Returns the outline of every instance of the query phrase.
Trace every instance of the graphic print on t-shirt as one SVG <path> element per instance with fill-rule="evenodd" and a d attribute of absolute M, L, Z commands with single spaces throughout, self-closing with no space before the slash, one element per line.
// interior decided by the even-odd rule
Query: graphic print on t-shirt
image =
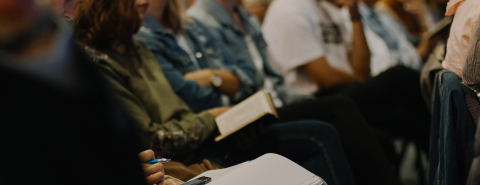
<path fill-rule="evenodd" d="M 342 43 L 342 37 L 340 28 L 337 24 L 331 23 L 320 23 L 321 32 L 322 32 L 323 39 L 325 43 L 338 44 Z"/>

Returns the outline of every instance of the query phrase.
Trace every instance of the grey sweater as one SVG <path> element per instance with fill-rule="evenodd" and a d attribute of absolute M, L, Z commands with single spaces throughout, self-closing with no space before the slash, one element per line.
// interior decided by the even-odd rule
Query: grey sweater
<path fill-rule="evenodd" d="M 470 41 L 467 52 L 466 63 L 463 69 L 463 83 L 474 90 L 477 93 L 479 93 L 480 87 L 480 16 L 477 21 L 471 36 Z M 475 135 L 474 152 L 474 159 L 472 164 L 470 173 L 468 178 L 467 185 L 480 185 L 480 128 L 477 124 L 477 130 Z"/>

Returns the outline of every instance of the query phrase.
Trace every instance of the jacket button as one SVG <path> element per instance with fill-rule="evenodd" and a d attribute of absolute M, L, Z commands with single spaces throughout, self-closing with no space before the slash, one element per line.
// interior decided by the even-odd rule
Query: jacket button
<path fill-rule="evenodd" d="M 195 54 L 196 58 L 202 58 L 203 54 L 200 52 L 198 52 Z"/>

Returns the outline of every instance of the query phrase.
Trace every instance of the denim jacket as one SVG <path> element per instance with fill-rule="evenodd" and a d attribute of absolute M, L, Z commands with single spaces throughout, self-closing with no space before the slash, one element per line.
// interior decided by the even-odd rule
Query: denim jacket
<path fill-rule="evenodd" d="M 206 109 L 222 106 L 222 94 L 213 88 L 202 87 L 194 81 L 184 79 L 183 75 L 189 72 L 199 70 L 187 53 L 176 41 L 175 35 L 165 29 L 159 24 L 148 14 L 144 23 L 139 32 L 134 38 L 144 42 L 147 46 L 155 55 L 160 64 L 165 75 L 173 89 L 189 106 L 195 112 L 199 112 Z M 255 73 L 255 69 L 248 65 L 246 61 L 239 58 L 219 41 L 212 37 L 209 29 L 196 20 L 192 19 L 187 21 L 187 26 L 183 33 L 190 47 L 196 58 L 201 69 L 210 68 L 230 71 L 239 78 L 241 85 L 240 91 L 229 99 L 232 104 L 239 102 L 257 91 L 251 78 Z"/>
<path fill-rule="evenodd" d="M 247 60 L 249 65 L 256 69 L 255 65 L 249 51 L 245 37 L 245 35 L 234 25 L 233 21 L 221 5 L 214 0 L 199 0 L 188 10 L 188 14 L 200 21 L 213 28 L 214 36 L 223 41 L 235 54 L 243 59 Z M 251 36 L 253 41 L 258 49 L 263 61 L 264 74 L 273 82 L 275 89 L 284 103 L 288 104 L 305 98 L 310 96 L 297 94 L 290 86 L 287 86 L 282 76 L 274 71 L 269 62 L 267 50 L 267 44 L 264 39 L 261 30 L 261 26 L 258 20 L 253 15 L 242 9 L 237 7 L 236 9 L 245 27 L 247 33 Z M 261 89 L 263 87 L 264 79 L 262 73 L 255 69 L 255 75 L 253 79 L 257 89 Z"/>

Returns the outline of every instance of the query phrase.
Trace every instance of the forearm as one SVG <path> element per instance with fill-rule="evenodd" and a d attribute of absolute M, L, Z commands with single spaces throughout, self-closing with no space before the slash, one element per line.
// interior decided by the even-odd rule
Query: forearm
<path fill-rule="evenodd" d="M 223 105 L 222 94 L 216 90 L 211 87 L 204 87 L 200 86 L 197 82 L 193 81 L 180 79 L 178 84 L 171 85 L 175 92 L 189 107 L 193 112 L 197 113 L 210 108 L 218 107 Z M 169 83 L 172 84 L 174 83 Z"/>
<path fill-rule="evenodd" d="M 223 82 L 221 86 L 218 89 L 221 93 L 229 95 L 235 95 L 240 89 L 241 83 L 239 79 L 233 74 L 227 71 L 219 70 L 212 70 L 213 73 L 221 77 Z"/>
<path fill-rule="evenodd" d="M 341 86 L 351 84 L 355 82 L 361 81 L 362 79 L 361 77 L 355 76 L 350 75 L 342 71 L 333 68 L 326 76 L 328 75 L 327 80 L 323 80 L 326 78 L 320 77 L 318 75 L 313 78 L 316 83 L 321 85 L 322 88 L 326 88 L 326 89 L 337 86 Z"/>
<path fill-rule="evenodd" d="M 357 76 L 363 79 L 367 78 L 370 74 L 370 52 L 366 39 L 362 22 L 359 20 L 357 20 L 352 22 L 353 30 L 353 47 L 352 51 L 349 56 L 350 62 L 354 70 L 356 76 Z"/>
<path fill-rule="evenodd" d="M 429 39 L 422 39 L 418 46 L 416 48 L 417 52 L 421 58 L 422 59 L 424 59 L 428 57 L 428 56 L 432 51 L 434 47 L 434 46 Z"/>
<path fill-rule="evenodd" d="M 157 155 L 167 157 L 179 157 L 198 148 L 209 138 L 211 138 L 217 129 L 214 116 L 206 111 L 196 114 L 191 114 L 184 116 L 178 120 L 171 120 L 165 123 L 160 124 L 156 123 L 159 126 L 152 126 L 150 132 L 154 134 L 151 138 L 150 143 Z"/>
<path fill-rule="evenodd" d="M 336 86 L 347 85 L 361 80 L 361 78 L 357 76 L 348 74 L 345 72 L 332 67 L 330 67 L 324 56 L 320 58 L 315 60 L 301 67 L 309 78 L 319 86 L 323 88 L 330 88 Z"/>

